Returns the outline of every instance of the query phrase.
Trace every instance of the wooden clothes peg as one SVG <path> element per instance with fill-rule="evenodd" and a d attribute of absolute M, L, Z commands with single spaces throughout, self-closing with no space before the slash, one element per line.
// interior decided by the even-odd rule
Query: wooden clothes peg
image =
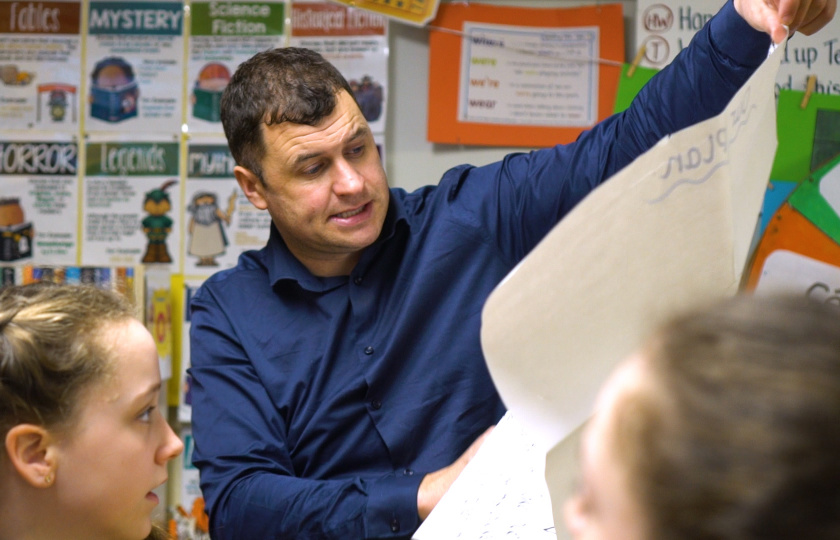
<path fill-rule="evenodd" d="M 630 78 L 633 76 L 637 67 L 640 63 L 646 52 L 646 47 L 644 43 L 643 43 L 637 52 L 634 59 L 631 64 L 627 72 L 627 77 Z"/>
<path fill-rule="evenodd" d="M 800 109 L 805 109 L 809 102 L 811 96 L 815 90 L 816 86 L 816 75 L 813 74 L 808 76 L 806 87 L 805 94 L 800 105 Z"/>

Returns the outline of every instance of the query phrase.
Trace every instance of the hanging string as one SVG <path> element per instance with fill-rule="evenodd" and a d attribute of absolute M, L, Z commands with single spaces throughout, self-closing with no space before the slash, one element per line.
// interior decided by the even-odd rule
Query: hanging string
<path fill-rule="evenodd" d="M 617 67 L 622 67 L 624 62 L 601 58 L 578 58 L 564 57 L 556 54 L 540 52 L 538 53 L 533 50 L 507 46 L 503 44 L 501 45 L 492 45 L 500 48 L 520 54 L 533 56 L 542 59 L 550 59 L 565 62 L 571 62 L 585 64 L 590 64 L 594 63 Z M 425 25 L 429 30 L 452 34 L 467 39 L 471 39 L 475 37 L 464 32 L 445 27 L 430 25 Z"/>

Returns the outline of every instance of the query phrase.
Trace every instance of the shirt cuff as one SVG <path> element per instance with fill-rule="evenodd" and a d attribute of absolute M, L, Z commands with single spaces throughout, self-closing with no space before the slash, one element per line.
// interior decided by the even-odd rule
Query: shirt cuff
<path fill-rule="evenodd" d="M 768 34 L 754 29 L 735 10 L 733 0 L 728 0 L 719 12 L 711 21 L 709 26 L 710 34 L 710 40 L 716 50 L 726 57 L 730 58 L 735 64 L 745 66 L 759 66 L 768 56 L 771 39 Z"/>
<path fill-rule="evenodd" d="M 365 538 L 402 538 L 410 536 L 419 526 L 420 521 L 417 509 L 417 495 L 423 475 L 407 470 L 395 475 L 390 475 L 375 481 L 369 486 L 367 508 L 365 516 Z"/>

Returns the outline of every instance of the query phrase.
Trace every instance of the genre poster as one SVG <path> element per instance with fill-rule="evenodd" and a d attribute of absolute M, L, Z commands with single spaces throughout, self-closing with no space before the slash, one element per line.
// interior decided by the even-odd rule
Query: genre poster
<path fill-rule="evenodd" d="M 183 223 L 184 247 L 183 274 L 193 276 L 208 276 L 220 269 L 234 267 L 241 253 L 248 250 L 262 248 L 268 240 L 271 218 L 268 212 L 255 208 L 244 195 L 235 179 L 233 170 L 235 163 L 226 144 L 220 140 L 203 140 L 190 140 L 187 158 L 187 177 L 185 189 L 185 211 Z"/>
<path fill-rule="evenodd" d="M 30 139 L 5 136 L 0 140 L 0 264 L 41 264 L 74 265 L 77 257 L 78 187 L 77 173 L 78 155 L 77 144 L 69 138 L 56 137 L 49 139 Z"/>
<path fill-rule="evenodd" d="M 184 8 L 181 2 L 90 1 L 85 61 L 85 74 L 87 85 L 85 127 L 87 131 L 147 133 L 180 133 L 182 120 L 183 46 L 183 22 Z"/>
<path fill-rule="evenodd" d="M 220 105 L 221 96 L 237 66 L 257 52 L 284 45 L 284 4 L 278 0 L 257 2 L 192 2 L 191 7 L 188 70 L 188 107 L 187 121 L 189 133 L 210 133 L 221 134 Z"/>
<path fill-rule="evenodd" d="M 294 1 L 291 8 L 291 34 L 290 45 L 312 49 L 320 53 L 336 67 L 347 80 L 359 106 L 374 133 L 384 132 L 387 103 L 388 55 L 387 19 L 383 16 L 369 11 L 342 6 L 327 2 L 316 2 Z"/>
<path fill-rule="evenodd" d="M 647 67 L 661 68 L 670 63 L 679 52 L 688 45 L 689 41 L 723 5 L 723 0 L 683 0 L 671 3 L 664 3 L 658 0 L 639 0 L 637 4 L 636 23 L 636 52 L 644 45 L 645 51 L 640 64 Z M 816 75 L 816 85 L 814 89 L 817 93 L 840 95 L 840 24 L 840 17 L 835 17 L 828 26 L 812 36 L 796 33 L 789 39 L 776 80 L 776 93 L 783 89 L 805 91 L 809 75 Z"/>
<path fill-rule="evenodd" d="M 86 160 L 82 191 L 83 235 L 82 263 L 89 265 L 128 264 L 164 264 L 173 269 L 179 268 L 178 254 L 181 227 L 178 222 L 181 205 L 179 178 L 179 146 L 178 142 L 152 141 L 93 140 L 85 145 Z"/>
<path fill-rule="evenodd" d="M 83 100 L 79 95 L 81 79 L 81 2 L 55 0 L 34 2 L 1 0 L 0 5 L 0 125 L 4 129 L 41 129 L 56 132 L 72 133 L 78 130 L 81 104 Z"/>

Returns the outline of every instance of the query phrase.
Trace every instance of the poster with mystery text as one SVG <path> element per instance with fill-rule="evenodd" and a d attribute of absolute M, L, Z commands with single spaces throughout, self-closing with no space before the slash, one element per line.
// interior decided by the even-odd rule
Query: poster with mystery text
<path fill-rule="evenodd" d="M 86 43 L 85 74 L 87 85 L 85 127 L 87 131 L 147 133 L 180 133 L 182 116 L 183 52 L 183 3 L 174 2 L 90 1 L 87 42 Z"/>

